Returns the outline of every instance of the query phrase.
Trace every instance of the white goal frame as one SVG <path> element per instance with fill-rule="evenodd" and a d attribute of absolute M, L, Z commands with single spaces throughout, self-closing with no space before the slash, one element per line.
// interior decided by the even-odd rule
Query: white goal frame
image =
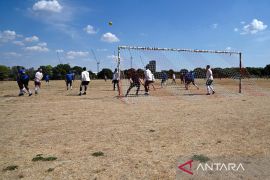
<path fill-rule="evenodd" d="M 121 61 L 120 56 L 121 52 L 120 51 L 125 49 L 130 50 L 137 50 L 154 51 L 169 51 L 184 52 L 199 53 L 224 54 L 231 54 L 229 55 L 235 54 L 239 56 L 239 74 L 240 72 L 239 81 L 239 93 L 242 93 L 242 52 L 236 51 L 231 51 L 213 50 L 206 50 L 190 49 L 186 49 L 170 48 L 166 48 L 148 47 L 128 46 L 118 46 L 118 50 L 117 65 L 118 72 L 120 72 L 120 63 Z"/>

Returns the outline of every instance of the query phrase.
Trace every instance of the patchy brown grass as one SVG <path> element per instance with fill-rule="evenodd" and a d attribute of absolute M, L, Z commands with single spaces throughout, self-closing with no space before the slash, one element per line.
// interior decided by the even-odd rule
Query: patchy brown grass
<path fill-rule="evenodd" d="M 217 156 L 228 157 L 234 156 L 243 158 L 250 157 L 260 157 L 269 158 L 270 146 L 270 96 L 266 94 L 270 89 L 270 80 L 256 80 L 257 89 L 248 88 L 244 94 L 231 96 L 229 90 L 238 88 L 226 80 L 216 81 L 217 94 L 210 96 L 205 96 L 205 88 L 202 81 L 199 92 L 193 87 L 188 91 L 184 91 L 182 86 L 174 87 L 170 86 L 165 89 L 159 89 L 152 91 L 150 97 L 138 96 L 140 97 L 116 98 L 117 93 L 112 91 L 111 83 L 102 81 L 91 81 L 87 96 L 77 96 L 80 83 L 76 80 L 73 91 L 66 91 L 64 81 L 51 81 L 50 87 L 43 84 L 39 95 L 17 97 L 18 90 L 16 82 L 0 82 L 0 168 L 4 169 L 11 164 L 15 164 L 20 167 L 14 171 L 0 171 L 0 179 L 15 179 L 21 176 L 28 179 L 154 179 L 175 179 L 177 172 L 177 162 L 181 161 L 180 157 L 184 156 L 203 155 L 212 159 Z M 249 171 L 243 175 L 244 179 L 267 179 L 265 174 L 254 171 Z M 58 159 L 52 161 L 32 162 L 32 158 L 38 154 L 49 155 Z M 104 156 L 94 157 L 93 152 L 103 152 Z M 246 161 L 252 165 L 256 164 L 257 158 Z M 270 167 L 268 163 L 264 167 L 267 173 Z"/>

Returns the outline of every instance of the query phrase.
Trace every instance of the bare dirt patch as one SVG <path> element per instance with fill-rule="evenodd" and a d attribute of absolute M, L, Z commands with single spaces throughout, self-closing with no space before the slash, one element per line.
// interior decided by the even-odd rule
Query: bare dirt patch
<path fill-rule="evenodd" d="M 214 96 L 205 96 L 205 88 L 202 83 L 199 91 L 193 88 L 188 91 L 183 90 L 183 86 L 175 87 L 168 87 L 168 91 L 159 88 L 148 97 L 141 95 L 139 97 L 117 98 L 117 93 L 112 90 L 112 83 L 101 81 L 91 81 L 87 96 L 78 96 L 79 81 L 75 81 L 73 91 L 66 91 L 64 81 L 52 81 L 48 87 L 44 82 L 39 95 L 17 97 L 18 90 L 16 82 L 0 82 L 0 168 L 3 169 L 11 165 L 20 167 L 12 171 L 0 171 L 0 179 L 16 179 L 20 178 L 33 179 L 159 179 L 172 179 L 179 178 L 177 163 L 181 163 L 179 157 L 185 156 L 203 155 L 212 159 L 216 157 L 238 157 L 238 161 L 256 168 L 245 173 L 228 175 L 229 179 L 267 179 L 269 174 L 260 172 L 269 172 L 270 166 L 270 161 L 261 161 L 269 158 L 270 148 L 270 96 L 266 93 L 270 92 L 270 80 L 260 80 L 254 80 L 257 88 L 253 89 L 251 84 L 242 95 L 232 95 L 225 90 L 236 87 L 229 82 L 224 83 L 216 82 L 217 92 Z M 58 158 L 53 161 L 31 161 L 38 153 Z M 221 178 L 217 173 L 207 179 Z M 98 152 L 98 156 L 92 155 Z M 197 179 L 193 176 L 188 178 Z"/>

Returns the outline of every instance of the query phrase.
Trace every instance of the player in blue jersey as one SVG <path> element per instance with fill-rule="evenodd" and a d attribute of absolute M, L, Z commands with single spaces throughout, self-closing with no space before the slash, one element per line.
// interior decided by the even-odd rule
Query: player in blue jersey
<path fill-rule="evenodd" d="M 193 71 L 191 71 L 186 73 L 184 78 L 185 80 L 185 87 L 187 91 L 188 89 L 188 87 L 191 82 L 198 90 L 200 88 L 198 86 L 195 82 L 195 76 Z"/>
<path fill-rule="evenodd" d="M 47 85 L 49 85 L 49 83 L 50 77 L 47 73 L 44 78 Z"/>
<path fill-rule="evenodd" d="M 66 85 L 67 86 L 67 90 L 69 90 L 69 86 L 72 91 L 72 83 L 74 79 L 74 74 L 72 72 L 68 72 L 65 77 Z"/>
<path fill-rule="evenodd" d="M 161 77 L 161 87 L 168 85 L 167 84 L 168 77 L 167 73 L 163 71 Z"/>
<path fill-rule="evenodd" d="M 20 69 L 17 76 L 17 82 L 20 90 L 19 95 L 19 96 L 23 96 L 24 94 L 24 92 L 28 92 L 30 97 L 32 94 L 32 93 L 28 87 L 29 80 L 29 76 L 26 74 L 25 69 Z"/>

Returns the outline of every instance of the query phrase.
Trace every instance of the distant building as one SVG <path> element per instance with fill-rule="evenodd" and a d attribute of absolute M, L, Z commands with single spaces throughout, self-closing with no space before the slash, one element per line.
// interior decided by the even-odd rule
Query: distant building
<path fill-rule="evenodd" d="M 156 72 L 156 61 L 154 60 L 149 61 L 149 62 L 148 66 L 149 64 L 149 68 L 153 74 L 154 73 Z"/>

